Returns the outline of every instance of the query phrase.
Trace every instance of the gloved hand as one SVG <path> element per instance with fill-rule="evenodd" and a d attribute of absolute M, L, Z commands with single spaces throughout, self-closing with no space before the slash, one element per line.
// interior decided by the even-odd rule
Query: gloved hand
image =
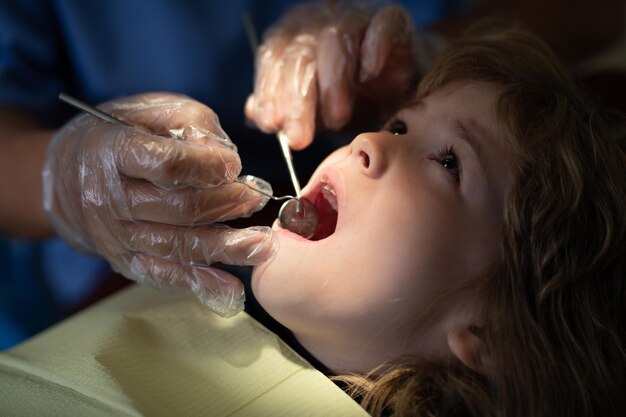
<path fill-rule="evenodd" d="M 409 14 L 400 6 L 387 6 L 374 13 L 364 7 L 346 2 L 325 2 L 296 6 L 276 25 L 269 30 L 257 52 L 254 93 L 248 98 L 245 109 L 247 117 L 262 130 L 269 133 L 282 129 L 288 136 L 292 149 L 303 149 L 312 142 L 317 120 L 326 128 L 339 131 L 351 119 L 356 100 L 364 103 L 363 107 L 377 106 L 376 113 L 385 118 L 412 92 L 420 73 L 429 67 L 436 52 L 441 48 L 443 40 L 431 34 L 417 34 Z M 321 113 L 321 118 L 315 113 L 318 108 Z"/>
<path fill-rule="evenodd" d="M 100 108 L 135 127 L 112 124 L 86 114 L 79 115 L 59 130 L 49 146 L 43 168 L 44 207 L 59 234 L 72 245 L 85 251 L 96 252 L 108 260 L 114 269 L 130 279 L 159 286 L 189 287 L 206 306 L 223 316 L 232 316 L 243 308 L 244 295 L 242 283 L 232 275 L 209 266 L 216 262 L 240 265 L 257 264 L 269 258 L 276 251 L 276 242 L 270 227 L 255 227 L 239 230 L 213 223 L 235 218 L 249 216 L 267 203 L 267 198 L 234 181 L 242 168 L 235 146 L 221 128 L 217 117 L 211 109 L 187 97 L 162 93 L 140 95 L 107 103 Z M 245 181 L 272 193 L 269 184 L 257 178 L 245 176 Z"/>

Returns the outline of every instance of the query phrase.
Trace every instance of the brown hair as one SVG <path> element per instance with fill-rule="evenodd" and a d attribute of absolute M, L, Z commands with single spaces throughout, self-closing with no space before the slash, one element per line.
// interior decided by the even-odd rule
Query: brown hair
<path fill-rule="evenodd" d="M 435 416 L 626 416 L 626 148 L 623 123 L 600 112 L 587 101 L 547 46 L 535 37 L 520 30 L 510 29 L 480 35 L 470 35 L 450 45 L 420 84 L 417 94 L 419 99 L 454 81 L 484 81 L 494 83 L 501 91 L 496 107 L 497 118 L 512 134 L 514 141 L 510 146 L 515 175 L 513 187 L 507 198 L 501 248 L 502 261 L 493 272 L 475 282 L 485 300 L 485 327 L 479 332 L 490 364 L 482 376 L 456 361 L 441 363 L 405 357 L 366 377 L 341 377 L 371 414 Z"/>

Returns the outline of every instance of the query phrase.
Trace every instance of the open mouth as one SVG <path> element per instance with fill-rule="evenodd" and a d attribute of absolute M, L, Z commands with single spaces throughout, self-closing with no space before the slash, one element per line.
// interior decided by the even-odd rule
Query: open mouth
<path fill-rule="evenodd" d="M 318 218 L 318 224 L 315 232 L 309 240 L 316 241 L 324 239 L 332 235 L 335 231 L 337 225 L 338 213 L 338 202 L 335 188 L 330 184 L 322 181 L 309 197 L 308 199 L 314 206 L 316 210 Z"/>

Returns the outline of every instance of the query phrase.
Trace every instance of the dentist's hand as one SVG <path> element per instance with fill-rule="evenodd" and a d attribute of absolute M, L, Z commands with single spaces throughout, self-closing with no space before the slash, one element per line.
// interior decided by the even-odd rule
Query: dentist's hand
<path fill-rule="evenodd" d="M 209 266 L 216 262 L 237 265 L 253 265 L 268 259 L 277 249 L 271 228 L 256 227 L 240 230 L 213 223 L 250 215 L 267 204 L 267 198 L 234 181 L 239 174 L 241 163 L 235 146 L 221 128 L 217 117 L 211 109 L 187 97 L 163 93 L 140 95 L 107 103 L 101 108 L 135 127 L 112 124 L 86 114 L 79 115 L 59 130 L 48 149 L 43 171 L 44 206 L 59 234 L 74 246 L 85 251 L 95 252 L 106 258 L 116 270 L 131 279 L 160 286 L 189 287 L 206 306 L 223 316 L 234 315 L 243 308 L 243 286 L 234 276 Z M 246 177 L 246 181 L 271 192 L 269 184 L 257 178 Z"/>
<path fill-rule="evenodd" d="M 290 139 L 290 146 L 295 149 L 305 148 L 312 142 L 316 125 L 338 131 L 351 120 L 354 111 L 366 107 L 375 115 L 385 118 L 412 92 L 420 74 L 430 63 L 436 50 L 441 46 L 441 39 L 424 33 L 418 36 L 408 12 L 399 6 L 388 6 L 374 13 L 364 7 L 344 2 L 326 2 L 296 6 L 276 25 L 269 30 L 257 52 L 254 93 L 248 98 L 245 109 L 247 117 L 262 130 L 269 133 L 282 129 Z"/>

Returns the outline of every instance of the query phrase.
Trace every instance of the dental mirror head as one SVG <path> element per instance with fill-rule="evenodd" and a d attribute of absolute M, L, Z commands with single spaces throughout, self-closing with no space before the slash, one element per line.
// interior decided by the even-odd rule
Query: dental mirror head
<path fill-rule="evenodd" d="M 300 199 L 290 199 L 283 204 L 279 212 L 278 218 L 281 227 L 299 235 L 307 239 L 312 237 L 317 229 L 318 217 L 314 206 L 306 200 Z"/>

